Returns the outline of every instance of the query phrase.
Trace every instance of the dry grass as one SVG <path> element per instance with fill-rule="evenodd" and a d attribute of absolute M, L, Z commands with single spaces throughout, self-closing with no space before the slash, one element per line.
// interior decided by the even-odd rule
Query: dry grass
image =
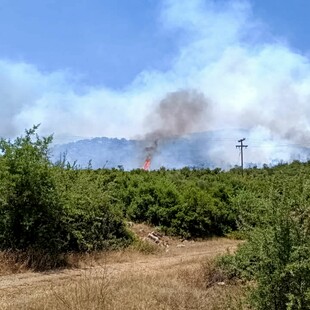
<path fill-rule="evenodd" d="M 0 275 L 5 275 L 22 272 L 25 272 L 27 269 L 26 265 L 17 259 L 16 254 L 9 251 L 3 251 L 1 252 L 0 253 Z"/>
<path fill-rule="evenodd" d="M 137 260 L 146 255 L 162 255 L 168 252 L 168 256 L 180 253 L 179 245 L 183 246 L 182 252 L 192 251 L 193 246 L 196 252 L 200 252 L 199 246 L 205 252 L 205 242 L 183 241 L 177 238 L 173 238 L 165 236 L 162 238 L 169 247 L 164 247 L 151 242 L 147 237 L 148 233 L 152 232 L 154 228 L 144 224 L 135 224 L 130 228 L 138 238 L 131 246 L 123 250 L 109 252 L 75 253 L 71 253 L 55 257 L 45 253 L 30 250 L 26 252 L 20 251 L 4 251 L 0 252 L 0 276 L 12 274 L 21 273 L 32 271 L 44 271 L 65 268 L 82 268 L 95 266 L 113 262 L 113 263 L 130 262 Z M 222 252 L 222 238 L 218 242 L 216 238 L 208 241 L 212 246 L 212 251 L 216 254 L 218 250 L 217 245 L 219 246 L 219 251 Z M 235 247 L 237 243 L 233 240 L 227 247 Z"/>
<path fill-rule="evenodd" d="M 66 264 L 77 268 L 61 269 L 51 272 L 38 273 L 28 269 L 33 258 L 21 255 L 16 257 L 16 253 L 0 253 L 0 275 L 14 274 L 2 277 L 0 283 L 0 309 L 9 310 L 69 309 L 73 310 L 84 309 L 136 309 L 158 310 L 163 309 L 208 309 L 212 310 L 229 309 L 247 309 L 244 303 L 245 288 L 241 284 L 229 283 L 220 271 L 215 266 L 212 260 L 216 255 L 235 250 L 239 242 L 226 239 L 216 239 L 200 242 L 182 242 L 178 239 L 170 239 L 168 248 L 163 248 L 148 242 L 141 240 L 125 250 L 106 253 L 78 254 L 71 254 L 66 257 Z M 148 232 L 145 227 L 139 227 L 140 237 L 144 237 Z M 42 257 L 42 264 L 53 263 L 49 259 Z"/>
<path fill-rule="evenodd" d="M 195 258 L 188 261 L 166 266 L 152 270 L 141 270 L 137 271 L 128 269 L 121 272 L 114 272 L 105 267 L 88 270 L 81 278 L 68 280 L 60 285 L 52 286 L 43 295 L 37 295 L 26 303 L 22 301 L 20 304 L 8 305 L 4 309 L 13 309 L 36 310 L 43 309 L 60 310 L 69 309 L 73 310 L 88 309 L 125 309 L 131 310 L 146 309 L 150 310 L 167 309 L 175 310 L 188 309 L 208 309 L 212 310 L 221 309 L 247 309 L 243 301 L 245 289 L 240 285 L 219 283 L 214 280 L 214 267 L 213 262 Z"/>
<path fill-rule="evenodd" d="M 63 255 L 52 256 L 48 254 L 36 251 L 0 251 L 0 276 L 27 272 L 32 271 L 45 271 L 66 268 L 81 268 L 97 266 L 110 262 L 117 262 L 132 261 L 144 255 L 157 254 L 163 251 L 163 249 L 150 242 L 139 239 L 129 247 L 123 250 L 107 252 L 77 253 L 70 253 Z"/>

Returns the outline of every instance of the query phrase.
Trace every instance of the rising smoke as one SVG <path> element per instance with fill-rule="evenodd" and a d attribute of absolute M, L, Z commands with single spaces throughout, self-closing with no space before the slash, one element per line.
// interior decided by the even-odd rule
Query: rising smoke
<path fill-rule="evenodd" d="M 70 75 L 62 73 L 42 73 L 35 66 L 9 62 L 0 60 L 0 135 L 8 137 L 16 135 L 35 124 L 41 123 L 41 134 L 55 133 L 55 136 L 67 135 L 88 137 L 101 136 L 130 138 L 139 136 L 145 137 L 150 141 L 160 141 L 169 137 L 182 135 L 195 131 L 224 129 L 223 134 L 210 146 L 206 155 L 210 156 L 220 164 L 226 161 L 238 164 L 238 155 L 234 147 L 237 140 L 243 137 L 234 128 L 246 130 L 248 147 L 246 157 L 255 162 L 269 162 L 275 157 L 288 161 L 294 154 L 294 145 L 309 147 L 310 123 L 310 67 L 309 58 L 290 48 L 288 44 L 266 32 L 266 28 L 263 23 L 255 18 L 249 1 L 181 0 L 167 0 L 162 2 L 161 21 L 164 31 L 181 34 L 179 51 L 166 72 L 150 71 L 141 72 L 132 83 L 122 91 L 112 90 L 104 87 L 90 88 L 84 87 L 83 92 L 78 92 Z M 193 88 L 197 91 L 186 91 Z"/>
<path fill-rule="evenodd" d="M 181 90 L 179 91 L 171 92 L 166 95 L 164 99 L 162 99 L 152 112 L 146 119 L 146 125 L 148 124 L 155 127 L 152 131 L 148 132 L 145 137 L 146 140 L 158 140 L 176 136 L 180 136 L 199 130 L 202 121 L 207 122 L 206 113 L 208 106 L 208 102 L 203 93 L 193 90 Z"/>
<path fill-rule="evenodd" d="M 160 143 L 165 143 L 170 138 L 176 138 L 200 130 L 200 128 L 206 128 L 203 123 L 205 123 L 210 116 L 207 111 L 209 104 L 203 93 L 193 90 L 182 90 L 168 93 L 159 103 L 146 119 L 145 125 L 148 129 L 150 126 L 154 128 L 147 133 L 143 139 L 147 145 L 144 149 L 146 153 L 146 158 L 151 159 L 156 152 Z"/>

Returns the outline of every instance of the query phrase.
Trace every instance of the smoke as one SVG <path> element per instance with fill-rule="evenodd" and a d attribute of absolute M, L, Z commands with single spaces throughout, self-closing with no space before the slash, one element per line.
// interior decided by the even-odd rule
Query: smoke
<path fill-rule="evenodd" d="M 36 124 L 41 123 L 40 129 L 42 134 L 54 133 L 60 143 L 63 136 L 89 137 L 100 136 L 133 138 L 138 136 L 145 137 L 150 141 L 182 135 L 195 131 L 214 130 L 223 130 L 216 141 L 210 141 L 206 156 L 210 156 L 220 164 L 224 162 L 238 163 L 238 154 L 235 148 L 236 141 L 246 135 L 248 147 L 244 160 L 255 162 L 269 162 L 276 157 L 289 161 L 295 154 L 295 146 L 309 147 L 310 130 L 310 66 L 309 59 L 291 48 L 283 38 L 273 37 L 264 23 L 256 18 L 249 1 L 181 0 L 163 0 L 160 20 L 162 30 L 178 38 L 179 49 L 166 72 L 147 70 L 140 73 L 131 84 L 121 90 L 114 90 L 104 87 L 81 86 L 80 81 L 68 72 L 43 73 L 33 65 L 0 60 L 0 136 L 11 137 Z"/>
<path fill-rule="evenodd" d="M 154 127 L 151 131 L 147 133 L 143 139 L 148 145 L 144 150 L 147 154 L 147 158 L 151 159 L 156 151 L 160 142 L 164 143 L 166 139 L 179 137 L 196 131 L 199 131 L 201 127 L 205 128 L 202 123 L 207 121 L 207 118 L 211 116 L 207 114 L 208 102 L 204 95 L 194 90 L 181 90 L 169 93 L 159 103 L 146 119 L 145 125 L 147 128 Z"/>
<path fill-rule="evenodd" d="M 205 114 L 208 106 L 208 102 L 204 95 L 194 90 L 182 90 L 169 93 L 155 106 L 155 110 L 146 118 L 146 126 L 151 126 L 155 127 L 152 131 L 147 133 L 145 137 L 146 140 L 158 140 L 176 136 L 180 136 L 199 130 L 202 121 L 205 122 L 207 121 L 206 117 L 210 117 Z"/>

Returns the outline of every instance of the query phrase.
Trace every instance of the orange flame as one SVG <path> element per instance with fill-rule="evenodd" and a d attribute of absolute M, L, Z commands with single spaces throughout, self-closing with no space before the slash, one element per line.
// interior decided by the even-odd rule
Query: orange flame
<path fill-rule="evenodd" d="M 145 161 L 144 165 L 143 166 L 143 170 L 148 171 L 150 169 L 151 159 L 149 158 L 148 157 Z"/>

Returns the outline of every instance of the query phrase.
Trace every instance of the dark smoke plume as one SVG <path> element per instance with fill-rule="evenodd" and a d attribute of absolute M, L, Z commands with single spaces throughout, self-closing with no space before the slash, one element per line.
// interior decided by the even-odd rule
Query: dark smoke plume
<path fill-rule="evenodd" d="M 179 137 L 200 129 L 199 128 L 206 115 L 206 111 L 208 107 L 208 101 L 203 94 L 195 90 L 181 90 L 169 93 L 160 102 L 146 120 L 148 125 L 151 125 L 154 129 L 146 134 L 145 140 L 148 145 L 144 150 L 147 154 L 147 158 L 151 158 L 156 151 L 158 147 L 159 142 L 169 138 Z"/>

